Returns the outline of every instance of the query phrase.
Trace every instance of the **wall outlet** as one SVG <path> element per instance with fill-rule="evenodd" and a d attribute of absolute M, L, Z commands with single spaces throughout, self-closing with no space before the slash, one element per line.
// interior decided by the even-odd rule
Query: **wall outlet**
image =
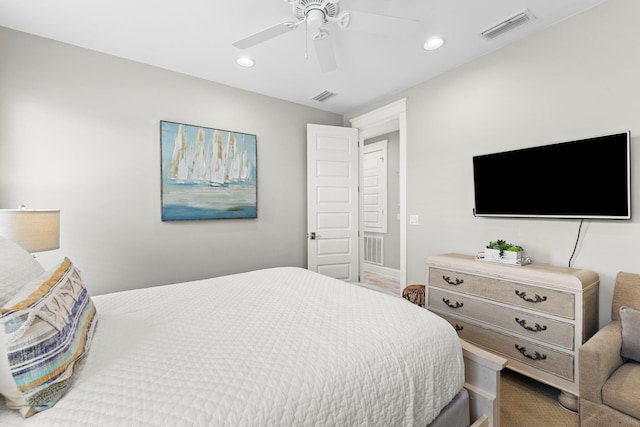
<path fill-rule="evenodd" d="M 409 217 L 409 221 L 410 225 L 419 225 L 419 216 L 417 215 L 410 215 Z"/>

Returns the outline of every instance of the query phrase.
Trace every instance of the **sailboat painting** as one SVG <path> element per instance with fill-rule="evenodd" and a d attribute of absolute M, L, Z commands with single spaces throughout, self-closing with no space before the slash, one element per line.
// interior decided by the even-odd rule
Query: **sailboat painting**
<path fill-rule="evenodd" d="M 256 168 L 257 142 L 255 135 L 177 123 L 168 121 L 160 121 L 161 140 L 162 214 L 162 221 L 185 220 L 248 218 L 257 218 L 257 172 Z"/>

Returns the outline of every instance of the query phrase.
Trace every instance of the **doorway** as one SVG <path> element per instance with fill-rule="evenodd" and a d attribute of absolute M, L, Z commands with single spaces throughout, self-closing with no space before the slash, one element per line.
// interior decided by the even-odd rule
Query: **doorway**
<path fill-rule="evenodd" d="M 365 145 L 383 140 L 391 141 L 397 151 L 396 160 L 388 161 L 387 174 L 389 178 L 388 183 L 395 182 L 388 186 L 387 196 L 389 200 L 387 204 L 387 226 L 396 228 L 392 237 L 389 232 L 385 237 L 382 233 L 375 233 L 383 240 L 381 252 L 388 257 L 388 265 L 374 266 L 364 258 L 369 256 L 367 250 L 372 250 L 371 241 L 367 238 L 371 233 L 364 232 L 366 219 L 364 193 L 360 190 L 360 202 L 359 229 L 364 231 L 359 234 L 359 271 L 360 281 L 374 286 L 391 284 L 392 293 L 399 295 L 406 286 L 406 104 L 406 100 L 402 99 L 393 103 L 350 120 L 352 126 L 359 129 L 359 170 L 364 170 L 364 163 Z M 360 188 L 365 189 L 364 174 L 360 172 Z M 388 243 L 389 253 L 383 248 Z M 393 199 L 388 195 L 393 192 Z"/>
<path fill-rule="evenodd" d="M 375 286 L 395 295 L 401 294 L 400 283 L 400 218 L 399 179 L 400 175 L 399 166 L 399 130 L 365 140 L 363 150 L 363 162 L 359 169 L 363 184 L 360 189 L 362 204 L 362 216 L 363 250 L 359 261 L 362 266 L 361 282 Z"/>

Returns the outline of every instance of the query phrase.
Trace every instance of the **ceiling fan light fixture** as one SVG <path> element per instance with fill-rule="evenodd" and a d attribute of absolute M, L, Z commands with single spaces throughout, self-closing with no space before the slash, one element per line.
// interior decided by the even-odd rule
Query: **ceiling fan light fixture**
<path fill-rule="evenodd" d="M 254 66 L 255 66 L 255 61 L 251 58 L 246 56 L 242 56 L 242 57 L 237 58 L 236 63 L 241 66 L 246 68 L 250 68 Z"/>
<path fill-rule="evenodd" d="M 438 49 L 444 45 L 444 39 L 438 36 L 434 36 L 426 40 L 423 46 L 424 50 L 434 50 Z"/>
<path fill-rule="evenodd" d="M 307 12 L 307 24 L 309 28 L 313 30 L 317 30 L 321 28 L 325 23 L 325 15 L 323 11 L 319 9 L 312 9 Z"/>

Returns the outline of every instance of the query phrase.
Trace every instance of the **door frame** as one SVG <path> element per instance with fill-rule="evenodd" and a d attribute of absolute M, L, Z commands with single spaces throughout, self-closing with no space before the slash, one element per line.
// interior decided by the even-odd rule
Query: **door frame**
<path fill-rule="evenodd" d="M 399 170 L 400 192 L 399 196 L 400 202 L 400 288 L 405 289 L 407 280 L 406 255 L 406 218 L 406 171 L 407 133 L 406 98 L 404 98 L 349 120 L 352 127 L 358 128 L 359 150 L 359 164 L 362 165 L 364 140 L 395 131 L 399 131 Z M 359 275 L 363 280 L 363 269 L 362 256 L 364 248 L 364 233 L 359 234 Z M 362 191 L 359 195 L 360 223 L 358 228 L 362 231 Z M 359 180 L 362 181 L 362 173 Z M 360 182 L 360 188 L 364 183 Z"/>

